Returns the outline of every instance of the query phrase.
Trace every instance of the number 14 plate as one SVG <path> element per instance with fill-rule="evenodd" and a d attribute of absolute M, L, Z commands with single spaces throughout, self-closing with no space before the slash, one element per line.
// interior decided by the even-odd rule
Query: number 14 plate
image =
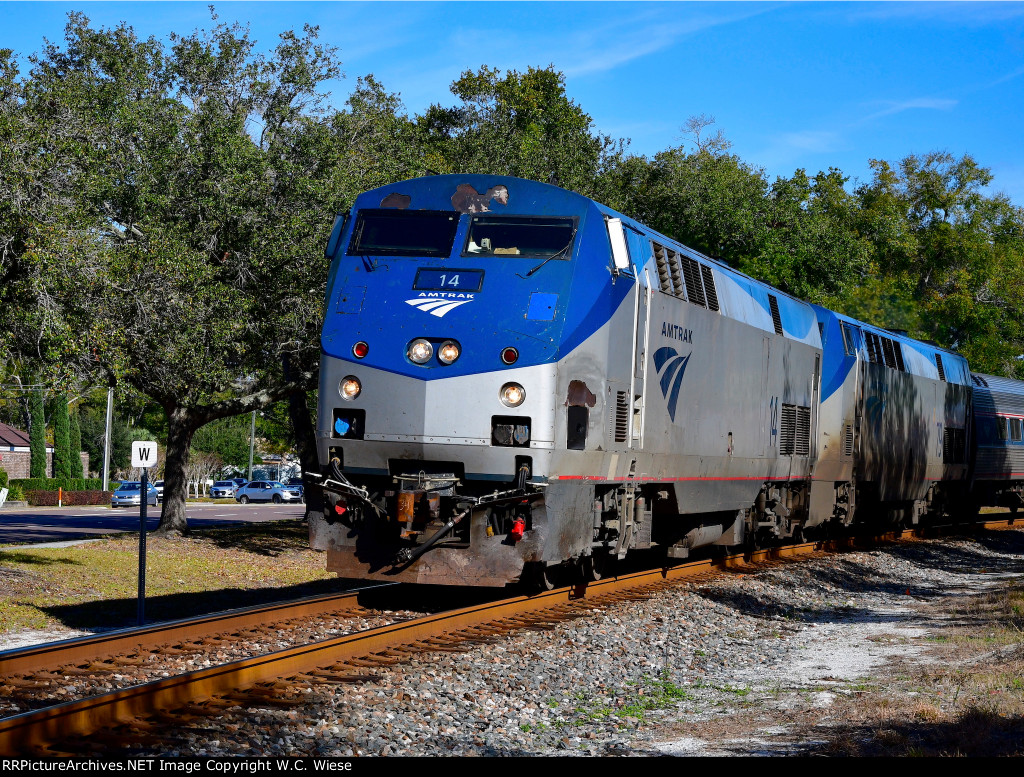
<path fill-rule="evenodd" d="M 417 271 L 413 286 L 413 290 L 464 291 L 475 292 L 480 291 L 482 287 L 484 271 L 480 270 L 448 268 L 422 268 Z"/>

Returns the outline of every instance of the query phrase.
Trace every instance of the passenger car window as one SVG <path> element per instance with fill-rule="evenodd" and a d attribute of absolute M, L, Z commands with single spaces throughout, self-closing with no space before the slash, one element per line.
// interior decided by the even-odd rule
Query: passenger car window
<path fill-rule="evenodd" d="M 1024 434 L 1022 434 L 1022 420 L 1018 418 L 1010 419 L 1011 427 L 1011 437 L 1013 441 L 1022 441 L 1024 438 Z"/>
<path fill-rule="evenodd" d="M 507 256 L 550 257 L 565 252 L 567 258 L 575 232 L 575 220 L 570 218 L 490 216 L 474 216 L 471 221 L 463 256 Z"/>
<path fill-rule="evenodd" d="M 385 209 L 369 209 L 360 211 L 348 250 L 349 255 L 423 256 L 428 257 L 447 257 L 451 254 L 458 225 L 459 214 L 448 211 L 412 211 Z"/>

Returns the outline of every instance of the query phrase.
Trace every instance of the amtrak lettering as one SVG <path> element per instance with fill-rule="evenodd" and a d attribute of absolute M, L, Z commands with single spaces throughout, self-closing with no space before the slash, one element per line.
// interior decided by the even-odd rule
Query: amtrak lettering
<path fill-rule="evenodd" d="M 405 302 L 421 311 L 426 312 L 436 317 L 442 317 L 452 310 L 471 301 L 476 297 L 473 293 L 451 292 L 421 292 L 416 299 L 406 299 Z"/>
<path fill-rule="evenodd" d="M 666 337 L 688 343 L 693 343 L 692 330 L 667 322 L 663 322 L 662 335 Z"/>

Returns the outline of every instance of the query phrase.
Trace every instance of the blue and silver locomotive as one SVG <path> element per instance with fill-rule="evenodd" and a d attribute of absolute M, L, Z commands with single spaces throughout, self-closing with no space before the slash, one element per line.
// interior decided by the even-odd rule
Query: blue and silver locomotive
<path fill-rule="evenodd" d="M 705 544 L 739 546 L 792 537 L 857 520 L 909 523 L 969 500 L 973 380 L 966 361 L 956 354 L 797 300 L 582 196 L 553 186 L 510 177 L 449 175 L 414 179 L 361 194 L 350 214 L 337 220 L 327 250 L 331 265 L 322 347 L 317 440 L 326 498 L 323 516 L 311 518 L 311 543 L 328 552 L 328 567 L 342 576 L 447 584 L 504 585 L 531 579 L 547 585 L 568 568 L 597 579 L 611 561 L 639 549 L 656 549 L 676 559 Z"/>

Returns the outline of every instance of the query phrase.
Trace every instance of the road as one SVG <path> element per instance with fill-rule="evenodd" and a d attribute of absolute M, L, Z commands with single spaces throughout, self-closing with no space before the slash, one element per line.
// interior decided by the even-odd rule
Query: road
<path fill-rule="evenodd" d="M 139 508 L 111 508 L 107 506 L 83 506 L 79 507 L 30 507 L 0 510 L 0 544 L 36 544 L 95 538 L 110 534 L 139 531 Z M 187 503 L 188 524 L 193 528 L 288 519 L 301 519 L 305 513 L 305 505 L 301 503 L 289 504 L 240 505 L 232 499 L 221 503 Z M 149 506 L 147 514 L 147 529 L 153 531 L 159 524 L 161 507 Z"/>

